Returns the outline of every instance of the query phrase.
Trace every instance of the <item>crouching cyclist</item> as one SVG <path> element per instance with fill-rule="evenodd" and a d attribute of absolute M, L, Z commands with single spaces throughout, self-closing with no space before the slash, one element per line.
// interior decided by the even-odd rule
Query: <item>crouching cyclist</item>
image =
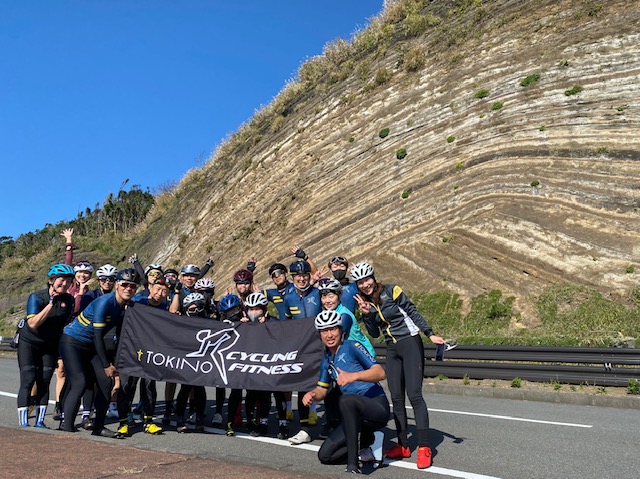
<path fill-rule="evenodd" d="M 323 464 L 330 464 L 342 461 L 347 458 L 346 473 L 360 473 L 358 460 L 382 462 L 382 444 L 385 436 L 380 432 L 387 424 L 390 413 L 390 406 L 383 389 L 378 381 L 386 379 L 385 371 L 359 342 L 344 339 L 341 314 L 333 310 L 324 310 L 315 317 L 315 326 L 326 349 L 321 365 L 319 380 L 315 389 L 305 394 L 303 401 L 306 406 L 324 399 L 333 380 L 342 392 L 338 401 L 341 423 L 335 428 L 324 442 L 317 455 Z"/>

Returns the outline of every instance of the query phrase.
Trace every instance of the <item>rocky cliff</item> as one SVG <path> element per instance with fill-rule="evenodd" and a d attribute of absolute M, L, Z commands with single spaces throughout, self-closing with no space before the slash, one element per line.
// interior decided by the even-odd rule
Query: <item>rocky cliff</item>
<path fill-rule="evenodd" d="M 290 260 L 291 245 L 300 244 L 320 264 L 335 254 L 374 263 L 380 280 L 397 282 L 409 290 L 449 289 L 468 297 L 493 288 L 518 297 L 518 309 L 527 316 L 527 299 L 549 284 L 565 281 L 594 286 L 605 292 L 628 290 L 637 284 L 640 231 L 640 2 L 627 0 L 591 1 L 503 0 L 429 1 L 395 1 L 350 43 L 337 41 L 327 47 L 324 55 L 301 66 L 300 77 L 218 149 L 204 167 L 190 171 L 174 192 L 161 195 L 135 243 L 142 256 L 169 265 L 203 261 L 210 254 L 216 261 L 213 276 L 221 290 L 251 254 L 259 257 L 258 279 L 266 286 L 269 263 Z"/>

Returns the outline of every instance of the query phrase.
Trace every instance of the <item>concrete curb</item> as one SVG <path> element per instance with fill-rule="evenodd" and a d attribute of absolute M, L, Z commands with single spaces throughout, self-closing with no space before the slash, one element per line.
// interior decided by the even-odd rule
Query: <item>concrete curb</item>
<path fill-rule="evenodd" d="M 464 386 L 444 384 L 425 384 L 423 390 L 428 394 L 458 395 L 470 397 L 476 397 L 523 400 L 564 404 L 619 408 L 626 409 L 640 409 L 640 396 L 608 396 L 604 394 L 585 394 L 570 392 L 536 390 L 522 389 L 491 388 L 471 386 Z"/>

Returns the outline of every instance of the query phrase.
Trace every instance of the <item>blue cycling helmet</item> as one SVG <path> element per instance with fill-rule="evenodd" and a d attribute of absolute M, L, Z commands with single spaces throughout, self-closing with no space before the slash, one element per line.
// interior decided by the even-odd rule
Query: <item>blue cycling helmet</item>
<path fill-rule="evenodd" d="M 297 260 L 290 264 L 289 270 L 290 274 L 311 274 L 311 269 L 310 264 L 306 261 L 302 260 Z"/>
<path fill-rule="evenodd" d="M 242 306 L 242 302 L 240 298 L 236 295 L 232 294 L 227 294 L 221 298 L 218 304 L 218 308 L 221 313 L 228 311 L 236 307 Z"/>
<path fill-rule="evenodd" d="M 56 277 L 74 277 L 75 273 L 74 268 L 69 265 L 63 264 L 54 264 L 50 269 L 47 275 L 49 278 Z"/>

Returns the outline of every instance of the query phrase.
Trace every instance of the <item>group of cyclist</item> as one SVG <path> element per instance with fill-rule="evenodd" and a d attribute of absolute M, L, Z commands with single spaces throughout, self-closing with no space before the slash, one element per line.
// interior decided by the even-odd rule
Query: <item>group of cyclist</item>
<path fill-rule="evenodd" d="M 318 454 L 323 463 L 347 462 L 347 472 L 360 473 L 359 462 L 382 462 L 383 430 L 390 416 L 389 402 L 379 382 L 386 379 L 390 392 L 398 442 L 383 454 L 390 459 L 410 458 L 405 398 L 406 393 L 415 412 L 418 437 L 417 468 L 432 466 L 428 434 L 429 416 L 422 392 L 424 353 L 420 332 L 437 344 L 444 344 L 398 285 L 378 283 L 372 266 L 364 261 L 350 267 L 345 257 L 335 256 L 320 270 L 299 245 L 291 249 L 296 258 L 288 267 L 278 262 L 268 268 L 274 287 L 261 289 L 254 283 L 255 257 L 234 274 L 235 289 L 215 300 L 215 283 L 207 275 L 214 262 L 210 258 L 202 268 L 189 263 L 177 271 L 155 263 L 143 268 L 135 254 L 128 259 L 132 266 L 119 270 L 108 263 L 97 269 L 98 288 L 92 289 L 94 267 L 86 261 L 73 262 L 72 230 L 65 230 L 66 248 L 65 263 L 54 264 L 47 274 L 47 287 L 28 296 L 26 318 L 20 322 L 16 336 L 20 374 L 20 388 L 17 401 L 19 426 L 29 426 L 29 405 L 35 405 L 35 427 L 44 428 L 51 378 L 57 373 L 56 416 L 63 431 L 76 432 L 76 418 L 82 402 L 82 427 L 102 437 L 120 438 L 128 436 L 133 423 L 132 407 L 137 386 L 140 382 L 140 401 L 135 408 L 144 418 L 143 432 L 159 435 L 175 414 L 177 432 L 204 431 L 206 396 L 205 387 L 182 384 L 174 406 L 176 384 L 165 384 L 165 412 L 161 426 L 153 421 L 157 395 L 155 381 L 121 375 L 114 366 L 119 334 L 127 305 L 134 301 L 186 317 L 201 317 L 230 323 L 255 321 L 260 322 L 311 318 L 326 349 L 315 390 L 297 392 L 300 430 L 291 436 L 288 428 L 293 417 L 291 392 L 273 392 L 278 419 L 277 437 L 298 445 L 312 441 L 311 428 L 317 420 L 316 403 L 324 400 L 325 412 L 322 436 L 326 438 Z M 248 390 L 244 397 L 247 428 L 253 436 L 267 435 L 272 392 Z M 228 398 L 226 422 L 222 415 L 226 389 L 216 388 L 215 412 L 211 423 L 213 427 L 223 427 L 229 437 L 242 422 L 243 390 L 232 389 Z M 375 350 L 356 319 L 357 308 L 370 338 L 383 337 L 387 347 L 385 369 L 375 361 Z M 120 419 L 115 432 L 104 425 L 109 411 Z M 195 416 L 195 426 L 188 427 L 188 405 Z"/>

